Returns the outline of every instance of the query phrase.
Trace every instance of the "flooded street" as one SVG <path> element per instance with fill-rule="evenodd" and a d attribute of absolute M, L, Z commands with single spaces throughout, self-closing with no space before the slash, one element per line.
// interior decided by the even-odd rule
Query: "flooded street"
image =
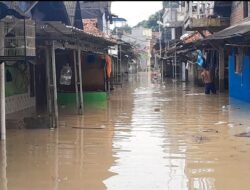
<path fill-rule="evenodd" d="M 117 88 L 111 93 L 109 101 L 101 104 L 91 105 L 86 105 L 83 116 L 71 114 L 60 115 L 60 127 L 54 131 L 43 129 L 8 129 L 6 143 L 1 142 L 0 163 L 0 190 L 77 190 L 81 189 L 92 190 L 175 190 L 234 190 L 238 189 L 245 190 L 249 189 L 250 163 L 250 137 L 240 137 L 238 134 L 250 132 L 250 106 L 229 99 L 227 94 L 213 95 L 204 95 L 203 88 L 195 88 L 185 83 L 168 81 L 163 85 L 151 82 L 150 73 L 141 73 L 137 76 L 130 76 L 128 84 Z"/>

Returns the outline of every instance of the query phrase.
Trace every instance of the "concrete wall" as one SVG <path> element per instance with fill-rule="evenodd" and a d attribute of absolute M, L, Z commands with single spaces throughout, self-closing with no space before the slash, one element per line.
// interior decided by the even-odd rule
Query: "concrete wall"
<path fill-rule="evenodd" d="M 250 51 L 248 51 L 248 56 L 243 55 L 242 68 L 242 74 L 235 73 L 235 57 L 234 59 L 235 54 L 233 50 L 232 50 L 231 54 L 229 57 L 229 93 L 230 97 L 232 97 L 238 99 L 242 101 L 250 102 L 250 64 L 249 55 Z"/>
<path fill-rule="evenodd" d="M 150 29 L 146 29 L 142 27 L 132 28 L 132 34 L 130 35 L 122 36 L 122 40 L 126 42 L 132 43 L 136 43 L 139 47 L 138 48 L 141 52 L 140 64 L 142 69 L 147 69 L 145 68 L 150 67 L 151 61 L 151 50 L 150 46 L 152 37 L 152 30 Z M 144 52 L 146 53 L 142 53 L 142 51 Z"/>

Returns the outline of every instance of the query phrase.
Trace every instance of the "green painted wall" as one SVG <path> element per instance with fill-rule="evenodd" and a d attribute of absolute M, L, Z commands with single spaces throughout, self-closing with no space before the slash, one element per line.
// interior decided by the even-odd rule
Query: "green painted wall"
<path fill-rule="evenodd" d="M 28 92 L 29 79 L 28 78 L 28 67 L 27 67 L 22 64 L 21 64 L 17 67 L 5 65 L 5 78 L 6 86 L 5 93 L 6 97 L 12 96 L 14 95 L 23 94 Z"/>
<path fill-rule="evenodd" d="M 105 92 L 84 92 L 83 95 L 84 104 L 94 103 L 97 102 L 97 103 L 106 102 L 107 98 L 107 93 Z M 61 105 L 69 105 L 76 104 L 76 93 L 58 93 L 58 104 Z"/>

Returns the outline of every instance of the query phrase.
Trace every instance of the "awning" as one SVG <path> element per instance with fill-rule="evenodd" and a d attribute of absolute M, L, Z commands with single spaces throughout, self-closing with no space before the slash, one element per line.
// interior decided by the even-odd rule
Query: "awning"
<path fill-rule="evenodd" d="M 212 35 L 207 37 L 204 41 L 209 40 L 220 40 L 232 38 L 237 37 L 241 37 L 246 34 L 250 32 L 250 21 L 247 21 L 227 28 Z"/>
<path fill-rule="evenodd" d="M 0 2 L 0 20 L 7 16 L 13 16 L 19 19 L 21 19 L 28 18 L 28 17 L 16 9 L 15 9 L 8 7 L 8 4 L 11 4 L 7 2 Z"/>
<path fill-rule="evenodd" d="M 59 21 L 41 21 L 36 23 L 36 33 L 39 35 L 44 35 L 51 38 L 58 39 L 58 40 L 63 36 L 70 38 L 78 39 L 95 43 L 99 42 L 106 45 L 111 46 L 117 44 L 116 40 L 102 37 L 89 33 L 85 32 L 82 30 L 71 26 L 67 26 L 61 22 Z"/>

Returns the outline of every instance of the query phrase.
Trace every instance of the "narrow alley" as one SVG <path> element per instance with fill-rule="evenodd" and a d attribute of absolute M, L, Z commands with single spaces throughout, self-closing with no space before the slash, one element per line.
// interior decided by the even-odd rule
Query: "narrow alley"
<path fill-rule="evenodd" d="M 179 82 L 166 81 L 163 85 L 159 83 L 152 83 L 149 72 L 142 72 L 137 75 L 130 74 L 128 83 L 122 88 L 117 88 L 115 94 L 111 94 L 109 100 L 102 104 L 91 104 L 85 107 L 83 116 L 69 114 L 65 113 L 59 117 L 59 127 L 53 130 L 43 129 L 8 129 L 6 141 L 1 141 L 0 164 L 0 190 L 69 190 L 77 190 L 81 189 L 92 190 L 133 190 L 137 189 L 152 190 L 161 189 L 177 190 L 192 189 L 203 190 L 213 189 L 222 190 L 249 189 L 250 161 L 250 138 L 236 136 L 249 130 L 249 125 L 250 120 L 246 113 L 250 111 L 248 104 L 234 106 L 234 102 L 225 95 L 204 95 L 203 88 L 190 86 L 185 83 Z M 60 113 L 67 109 L 60 106 Z"/>
<path fill-rule="evenodd" d="M 250 185 L 250 14 L 250 1 L 0 1 L 0 190 L 250 190 Z"/>

